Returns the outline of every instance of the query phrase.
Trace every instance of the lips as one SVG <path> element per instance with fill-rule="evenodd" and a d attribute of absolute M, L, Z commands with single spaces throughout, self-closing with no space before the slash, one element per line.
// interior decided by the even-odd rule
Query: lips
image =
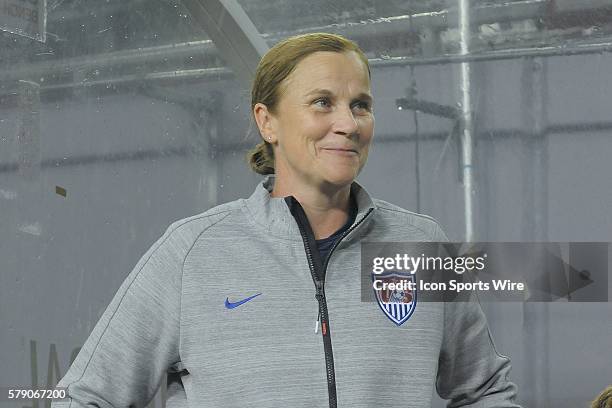
<path fill-rule="evenodd" d="M 356 149 L 347 147 L 325 147 L 322 149 L 327 150 L 338 151 L 345 152 L 349 152 L 358 153 L 358 151 Z"/>

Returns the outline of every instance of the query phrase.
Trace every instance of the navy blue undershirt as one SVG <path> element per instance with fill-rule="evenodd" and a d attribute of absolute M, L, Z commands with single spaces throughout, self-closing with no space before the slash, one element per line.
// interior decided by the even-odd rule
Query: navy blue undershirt
<path fill-rule="evenodd" d="M 350 204 L 349 217 L 346 223 L 342 227 L 329 237 L 317 240 L 316 241 L 317 247 L 319 251 L 323 264 L 325 264 L 326 259 L 331 249 L 337 240 L 341 237 L 343 233 L 351 227 L 354 222 L 356 218 L 357 212 L 357 206 L 354 199 L 351 193 L 350 200 Z"/>

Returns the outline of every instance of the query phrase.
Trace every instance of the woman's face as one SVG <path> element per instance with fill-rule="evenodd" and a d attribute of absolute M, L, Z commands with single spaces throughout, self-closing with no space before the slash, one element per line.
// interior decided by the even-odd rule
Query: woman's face
<path fill-rule="evenodd" d="M 274 147 L 275 159 L 275 174 L 297 188 L 306 184 L 320 188 L 343 187 L 351 184 L 366 163 L 369 147 L 373 136 L 374 120 L 369 78 L 367 68 L 353 51 L 344 53 L 330 52 L 316 52 L 304 58 L 281 85 L 279 100 L 275 114 L 270 114 L 269 131 L 268 135 Z"/>

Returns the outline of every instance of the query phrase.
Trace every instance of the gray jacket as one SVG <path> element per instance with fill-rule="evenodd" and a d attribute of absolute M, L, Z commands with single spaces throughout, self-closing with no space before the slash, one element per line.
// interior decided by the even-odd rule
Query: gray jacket
<path fill-rule="evenodd" d="M 345 407 L 430 407 L 434 389 L 454 407 L 519 407 L 513 402 L 517 387 L 507 379 L 511 362 L 495 350 L 483 312 L 477 302 L 451 303 L 424 302 L 417 305 L 409 320 L 399 326 L 388 320 L 376 303 L 360 302 L 360 242 L 365 241 L 444 241 L 448 239 L 434 220 L 371 197 L 356 181 L 351 187 L 359 208 L 354 225 L 330 254 L 324 286 L 326 333 L 315 333 L 315 323 L 321 316 L 321 295 L 317 299 L 302 232 L 285 199 L 268 196 L 274 179 L 270 176 L 258 186 L 250 198 L 230 202 L 174 223 L 143 256 L 121 286 L 57 387 L 67 387 L 69 400 L 55 401 L 51 407 L 143 407 L 152 399 L 162 381 L 168 380 L 168 407 L 323 407 L 334 406 Z M 257 294 L 261 294 L 237 307 L 227 308 Z"/>

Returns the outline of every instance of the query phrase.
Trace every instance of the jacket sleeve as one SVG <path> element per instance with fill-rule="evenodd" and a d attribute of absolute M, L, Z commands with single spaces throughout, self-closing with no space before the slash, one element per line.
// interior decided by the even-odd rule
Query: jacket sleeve
<path fill-rule="evenodd" d="M 485 316 L 477 300 L 471 299 L 470 301 L 450 302 L 445 303 L 445 320 L 444 337 L 439 359 L 437 381 L 436 385 L 439 394 L 442 398 L 450 400 L 448 408 L 462 407 L 479 408 L 512 408 L 521 407 L 514 402 L 517 390 L 515 385 L 507 379 L 511 367 L 510 360 L 497 352 L 491 338 Z"/>
<path fill-rule="evenodd" d="M 461 301 L 444 303 L 444 333 L 439 358 L 436 386 L 439 396 L 448 400 L 448 408 L 464 407 L 477 408 L 521 408 L 515 402 L 517 387 L 507 378 L 511 368 L 510 359 L 498 353 L 492 340 L 486 319 L 476 295 L 473 291 L 469 296 Z M 449 241 L 438 227 L 437 241 Z"/>
<path fill-rule="evenodd" d="M 154 396 L 169 367 L 180 360 L 179 349 L 180 309 L 182 265 L 190 244 L 175 230 L 174 223 L 142 257 L 124 281 L 92 331 L 64 377 L 58 382 L 57 387 L 67 387 L 67 398 L 53 401 L 51 408 L 100 407 L 145 407 Z"/>

